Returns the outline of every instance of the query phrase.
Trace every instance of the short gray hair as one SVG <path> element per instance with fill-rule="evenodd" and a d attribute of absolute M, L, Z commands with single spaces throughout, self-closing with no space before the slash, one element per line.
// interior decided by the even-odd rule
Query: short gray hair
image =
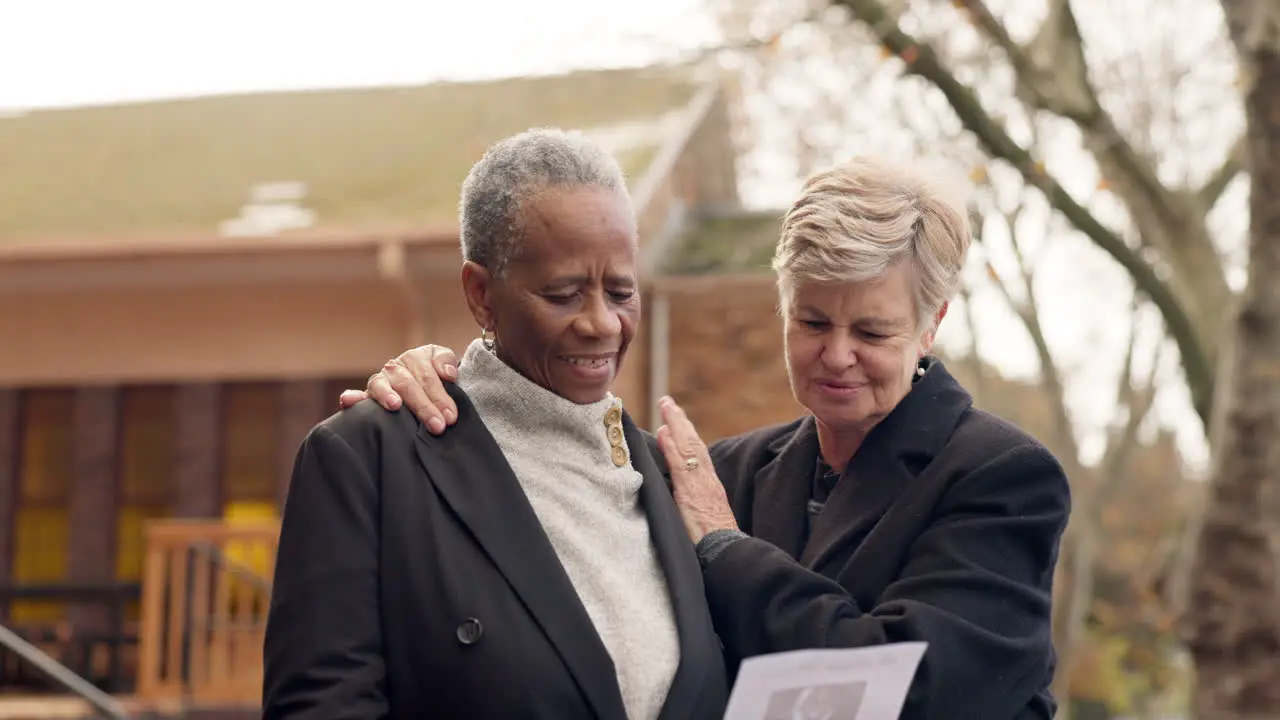
<path fill-rule="evenodd" d="M 936 313 L 957 290 L 971 238 L 968 215 L 951 190 L 919 170 L 870 158 L 858 158 L 807 178 L 800 196 L 785 216 L 773 261 L 783 306 L 787 304 L 797 282 L 860 282 L 877 278 L 898 262 L 909 261 L 914 272 L 917 333 L 926 330 Z"/>
<path fill-rule="evenodd" d="M 631 204 L 621 168 L 615 158 L 581 132 L 549 128 L 535 128 L 504 139 L 491 146 L 473 167 L 463 182 L 460 203 L 461 248 L 464 258 L 487 268 L 498 277 L 518 252 L 524 229 L 521 214 L 526 205 L 540 192 L 553 188 L 580 186 L 617 192 Z"/>

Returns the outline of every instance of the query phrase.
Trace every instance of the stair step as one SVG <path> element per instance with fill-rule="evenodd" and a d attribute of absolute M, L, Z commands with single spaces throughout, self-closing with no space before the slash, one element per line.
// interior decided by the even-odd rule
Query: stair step
<path fill-rule="evenodd" d="M 18 695 L 0 694 L 0 720 L 98 720 L 100 716 L 96 715 L 91 705 L 81 698 L 62 695 Z M 179 717 L 183 714 L 179 703 L 148 703 L 135 696 L 115 696 L 127 713 L 139 720 L 157 717 Z M 199 717 L 201 713 L 188 713 L 187 717 Z"/>
<path fill-rule="evenodd" d="M 0 696 L 0 720 L 53 720 L 65 718 L 77 720 L 94 715 L 91 706 L 80 698 L 60 696 L 34 696 Z"/>

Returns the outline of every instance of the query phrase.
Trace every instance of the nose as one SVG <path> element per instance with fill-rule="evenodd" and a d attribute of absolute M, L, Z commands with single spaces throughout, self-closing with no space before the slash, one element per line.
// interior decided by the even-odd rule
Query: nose
<path fill-rule="evenodd" d="M 843 329 L 836 329 L 827 336 L 820 356 L 823 363 L 830 371 L 843 371 L 857 364 L 857 355 L 858 349 L 856 341 L 848 331 Z"/>
<path fill-rule="evenodd" d="M 591 293 L 588 300 L 584 304 L 582 311 L 575 319 L 574 327 L 577 332 L 584 337 L 593 338 L 611 338 L 621 333 L 621 322 L 602 293 Z"/>

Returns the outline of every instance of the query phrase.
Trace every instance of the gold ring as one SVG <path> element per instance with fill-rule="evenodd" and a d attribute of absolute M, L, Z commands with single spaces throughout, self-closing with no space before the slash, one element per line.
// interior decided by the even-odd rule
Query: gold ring
<path fill-rule="evenodd" d="M 693 457 L 685 458 L 684 464 L 684 468 L 688 471 L 693 471 L 697 469 L 700 464 L 697 458 Z"/>

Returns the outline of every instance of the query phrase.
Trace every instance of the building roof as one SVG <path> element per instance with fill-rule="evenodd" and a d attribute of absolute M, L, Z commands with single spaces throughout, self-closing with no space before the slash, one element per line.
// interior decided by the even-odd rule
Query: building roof
<path fill-rule="evenodd" d="M 718 214 L 695 215 L 689 219 L 662 268 L 663 273 L 669 275 L 695 275 L 768 273 L 779 234 L 783 211 L 778 210 L 762 211 L 734 211 Z"/>
<path fill-rule="evenodd" d="M 0 244 L 59 243 L 154 234 L 176 237 L 218 234 L 220 224 L 240 214 L 256 184 L 304 183 L 305 195 L 298 204 L 313 214 L 316 227 L 429 226 L 455 225 L 458 190 L 465 173 L 491 142 L 529 127 L 551 125 L 585 128 L 607 142 L 633 177 L 646 167 L 661 144 L 666 123 L 690 102 L 697 88 L 690 66 L 586 71 L 553 76 L 405 87 L 235 95 L 150 103 L 39 111 L 0 119 Z"/>

